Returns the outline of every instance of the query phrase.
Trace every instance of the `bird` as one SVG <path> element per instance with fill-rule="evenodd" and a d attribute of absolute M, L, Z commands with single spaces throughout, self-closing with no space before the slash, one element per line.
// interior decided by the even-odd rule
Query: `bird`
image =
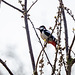
<path fill-rule="evenodd" d="M 42 39 L 43 39 L 45 43 L 47 42 L 48 44 L 52 44 L 55 48 L 57 43 L 57 42 L 56 38 L 52 35 L 50 31 L 46 29 L 47 28 L 43 25 L 38 28 L 35 29 L 38 29 L 40 31 L 40 35 Z M 49 41 L 47 41 L 47 40 L 48 40 Z"/>

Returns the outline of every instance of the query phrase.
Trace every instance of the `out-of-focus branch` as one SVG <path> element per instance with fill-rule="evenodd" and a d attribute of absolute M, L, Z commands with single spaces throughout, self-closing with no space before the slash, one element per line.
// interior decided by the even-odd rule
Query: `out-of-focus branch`
<path fill-rule="evenodd" d="M 4 66 L 9 73 L 10 75 L 14 75 L 13 74 L 6 64 L 5 61 L 4 63 L 2 59 L 0 59 L 0 63 Z"/>
<path fill-rule="evenodd" d="M 34 73 L 35 71 L 35 62 L 33 52 L 31 42 L 29 30 L 27 17 L 27 13 L 25 13 L 24 17 L 25 21 L 25 25 L 27 37 L 29 49 L 31 59 L 33 70 Z M 27 10 L 27 0 L 25 0 L 25 7 L 24 12 L 28 11 Z"/>
<path fill-rule="evenodd" d="M 0 0 L 0 4 L 1 6 L 1 1 L 3 0 Z"/>
<path fill-rule="evenodd" d="M 13 8 L 17 10 L 22 13 L 25 12 L 20 9 L 10 4 L 4 0 L 1 1 Z"/>

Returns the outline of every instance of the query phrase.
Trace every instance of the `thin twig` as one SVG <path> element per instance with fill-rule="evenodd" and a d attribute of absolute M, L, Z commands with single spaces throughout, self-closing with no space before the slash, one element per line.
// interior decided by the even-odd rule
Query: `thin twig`
<path fill-rule="evenodd" d="M 0 63 L 4 66 L 9 73 L 10 75 L 14 75 L 13 74 L 6 64 L 5 61 L 4 63 L 2 59 L 0 59 Z"/>
<path fill-rule="evenodd" d="M 39 59 L 43 50 L 44 52 L 47 45 L 47 42 L 46 42 L 39 55 L 36 63 L 36 69 L 37 71 L 37 67 Z M 50 36 L 49 37 L 51 36 L 55 29 L 56 25 L 55 25 Z M 50 62 L 50 64 L 52 68 L 53 69 L 52 65 L 51 64 Z M 47 41 L 48 41 L 48 40 L 47 39 Z"/>
<path fill-rule="evenodd" d="M 72 62 L 72 66 L 75 62 L 75 57 Z"/>
<path fill-rule="evenodd" d="M 37 71 L 37 66 L 39 61 L 40 55 L 41 57 L 42 52 L 44 52 L 48 61 L 48 65 L 49 63 L 52 68 L 53 68 L 53 67 L 47 55 L 47 54 L 44 49 L 45 49 L 45 45 L 41 51 L 40 51 L 36 64 L 36 69 Z"/>
<path fill-rule="evenodd" d="M 17 10 L 22 13 L 25 12 L 20 9 L 14 6 L 3 0 L 1 1 L 13 8 Z"/>
<path fill-rule="evenodd" d="M 64 8 L 67 12 L 72 18 L 75 22 L 75 18 L 72 12 L 69 8 L 65 7 Z"/>
<path fill-rule="evenodd" d="M 52 68 L 53 68 L 53 67 L 49 59 L 45 50 L 43 50 L 45 54 L 48 61 L 48 65 L 49 63 Z"/>
<path fill-rule="evenodd" d="M 33 6 L 38 0 L 37 0 L 34 2 L 33 3 L 27 11 L 28 13 L 30 10 Z"/>
<path fill-rule="evenodd" d="M 33 27 L 34 30 L 38 39 L 39 39 L 39 42 L 41 45 L 43 49 L 43 47 L 42 43 L 38 35 L 33 23 L 30 18 L 28 18 Z M 39 59 L 41 55 L 42 51 L 44 52 L 48 61 L 48 62 L 52 68 L 52 64 L 51 64 L 49 59 L 45 50 L 41 50 L 39 56 L 38 55 L 38 60 L 39 62 Z M 38 61 L 37 63 L 38 65 Z"/>
<path fill-rule="evenodd" d="M 55 57 L 54 64 L 53 68 L 52 73 L 51 75 L 54 75 L 55 74 L 56 66 L 57 58 L 58 50 L 56 48 L 56 53 Z"/>
<path fill-rule="evenodd" d="M 75 33 L 71 44 L 70 49 L 71 50 L 74 44 L 75 40 Z"/>
<path fill-rule="evenodd" d="M 75 57 L 75 53 L 71 50 L 74 55 Z"/>
<path fill-rule="evenodd" d="M 75 41 L 75 33 L 71 44 L 71 45 L 69 49 L 69 58 L 70 56 L 73 45 Z"/>
<path fill-rule="evenodd" d="M 39 40 L 39 42 L 43 48 L 43 46 L 42 43 L 37 33 L 36 28 L 35 28 L 33 23 L 29 17 L 28 19 L 32 25 L 36 35 Z"/>
<path fill-rule="evenodd" d="M 37 68 L 40 56 L 41 56 L 42 50 L 43 52 L 46 46 L 44 46 L 41 51 L 38 57 L 36 64 L 36 70 L 37 72 Z"/>
<path fill-rule="evenodd" d="M 63 57 L 63 62 L 65 70 L 67 73 L 66 64 L 64 60 L 64 59 Z"/>

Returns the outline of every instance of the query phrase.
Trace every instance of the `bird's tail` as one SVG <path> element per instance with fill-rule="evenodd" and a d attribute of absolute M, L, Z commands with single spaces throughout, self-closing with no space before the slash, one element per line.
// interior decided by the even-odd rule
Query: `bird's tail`
<path fill-rule="evenodd" d="M 48 41 L 48 43 L 54 45 L 52 46 L 56 47 L 56 42 L 54 41 Z"/>
<path fill-rule="evenodd" d="M 52 44 L 55 48 L 56 46 L 57 42 L 56 38 L 55 40 L 50 39 L 49 41 L 48 39 L 48 43 L 46 39 L 43 40 L 49 44 Z"/>

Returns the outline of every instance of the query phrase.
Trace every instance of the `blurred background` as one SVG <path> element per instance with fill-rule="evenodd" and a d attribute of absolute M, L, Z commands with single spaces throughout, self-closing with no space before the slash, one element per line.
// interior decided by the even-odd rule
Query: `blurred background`
<path fill-rule="evenodd" d="M 24 26 L 25 28 L 24 18 L 21 18 L 21 17 L 23 14 L 10 7 L 2 2 L 1 1 L 0 12 L 0 57 L 4 62 L 5 60 L 7 65 L 14 74 L 15 75 L 32 75 L 33 72 L 32 67 L 29 51 L 28 46 L 26 32 Z M 38 26 L 45 25 L 48 30 L 50 26 L 51 27 L 53 28 L 55 24 L 55 21 L 54 16 L 58 15 L 57 14 L 58 9 L 57 8 L 59 5 L 59 1 L 57 0 L 38 0 L 38 1 L 32 8 L 29 12 L 31 20 L 32 20 L 35 26 L 35 28 L 40 27 Z M 41 51 L 41 46 L 38 41 L 39 41 L 36 36 L 31 24 L 30 23 L 29 21 L 29 25 L 31 40 L 32 46 L 35 59 L 35 61 L 36 61 L 40 51 Z M 74 27 L 75 29 L 75 23 L 71 17 L 67 14 L 66 15 L 67 22 L 68 28 L 69 44 L 70 45 L 74 34 L 72 33 Z M 75 7 L 75 1 L 73 0 L 63 0 L 64 5 L 72 10 L 72 12 L 75 16 L 75 10 L 74 5 Z M 52 64 L 54 60 L 55 59 L 53 59 L 55 55 L 55 49 L 52 45 L 48 45 L 48 47 L 46 49 L 48 54 L 51 61 Z M 21 5 L 18 2 L 18 0 L 5 0 L 9 3 L 21 9 L 22 9 Z M 9 74 L 6 69 L 1 65 L 3 64 L 0 64 L 0 75 L 9 75 Z M 44 69 L 46 72 L 45 71 L 44 75 L 48 75 L 48 74 L 50 71 L 50 66 L 46 65 Z M 28 0 L 28 9 L 31 5 L 31 4 L 36 0 Z M 75 63 L 74 66 L 72 68 L 72 75 L 74 75 L 75 73 Z M 53 35 L 55 35 L 55 37 L 57 37 L 56 30 L 55 31 Z M 63 70 L 62 75 L 65 75 L 64 71 Z M 64 32 L 63 30 L 63 34 L 62 39 L 64 36 Z M 75 46 L 73 46 L 73 51 L 75 48 Z M 61 43 L 63 43 L 62 46 L 64 46 L 64 42 Z M 39 31 L 37 31 L 38 33 L 39 36 Z M 41 38 L 42 44 L 43 42 Z M 47 61 L 46 57 L 45 60 Z M 47 63 L 46 61 L 45 63 Z M 23 2 L 24 4 L 24 1 Z"/>

